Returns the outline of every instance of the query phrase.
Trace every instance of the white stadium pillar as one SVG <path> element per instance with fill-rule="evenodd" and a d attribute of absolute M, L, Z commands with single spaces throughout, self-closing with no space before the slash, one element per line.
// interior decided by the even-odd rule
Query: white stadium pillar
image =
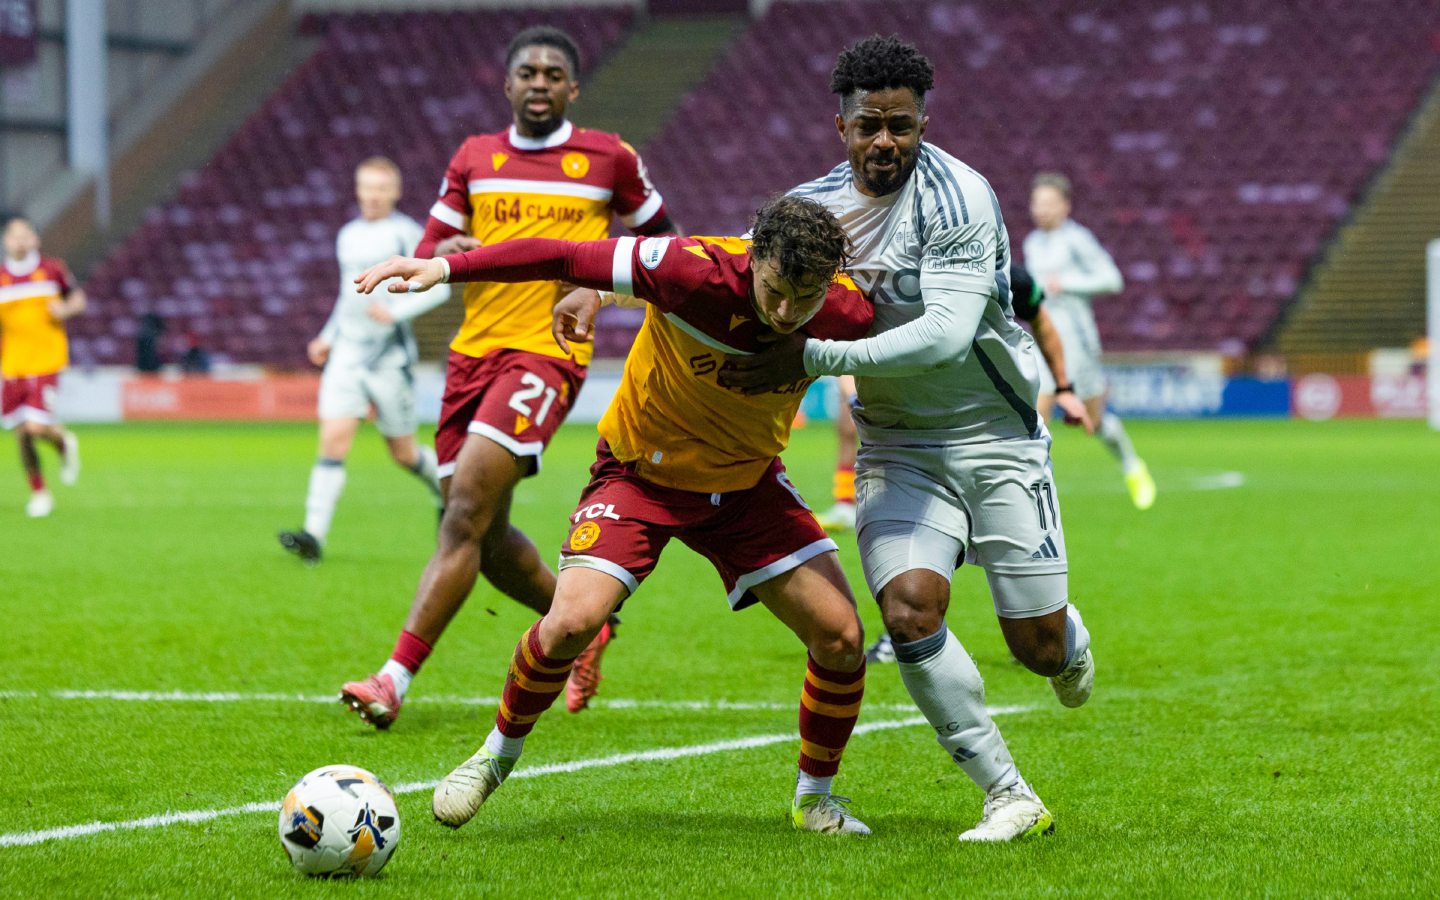
<path fill-rule="evenodd" d="M 108 54 L 104 0 L 65 0 L 68 161 L 70 168 L 94 178 L 96 224 L 103 231 L 109 228 L 110 209 L 107 107 Z"/>
<path fill-rule="evenodd" d="M 1440 238 L 1429 242 L 1427 249 L 1427 331 L 1428 341 L 1427 384 L 1429 422 L 1433 429 L 1440 430 Z"/>

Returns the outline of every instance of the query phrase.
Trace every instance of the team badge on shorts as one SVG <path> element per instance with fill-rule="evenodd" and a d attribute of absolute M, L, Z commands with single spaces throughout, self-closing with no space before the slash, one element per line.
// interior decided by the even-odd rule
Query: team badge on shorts
<path fill-rule="evenodd" d="M 595 544 L 599 537 L 601 532 L 600 526 L 596 522 L 588 521 L 577 526 L 571 534 L 569 543 L 572 550 L 577 551 L 587 550 Z"/>

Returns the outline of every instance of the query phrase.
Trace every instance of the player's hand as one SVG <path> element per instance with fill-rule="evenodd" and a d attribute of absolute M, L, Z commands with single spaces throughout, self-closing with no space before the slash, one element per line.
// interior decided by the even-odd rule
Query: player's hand
<path fill-rule="evenodd" d="M 365 271 L 354 280 L 358 293 L 369 294 L 381 283 L 392 278 L 400 279 L 386 286 L 389 293 L 422 292 L 441 282 L 445 273 L 445 265 L 438 259 L 423 259 L 396 256 Z"/>
<path fill-rule="evenodd" d="M 462 234 L 452 236 L 443 240 L 437 244 L 434 252 L 434 256 L 444 256 L 476 249 L 483 245 L 479 240 L 471 236 Z"/>
<path fill-rule="evenodd" d="M 788 335 L 775 334 L 763 336 L 761 340 L 772 345 L 758 354 L 746 356 L 729 356 L 717 375 L 720 386 L 747 394 L 764 393 L 795 383 L 808 377 L 804 367 L 804 350 L 806 335 L 796 332 Z"/>
<path fill-rule="evenodd" d="M 578 288 L 571 291 L 555 305 L 552 316 L 552 334 L 558 346 L 567 353 L 572 353 L 570 341 L 583 343 L 593 341 L 593 323 L 602 303 L 598 291 L 584 288 Z"/>
<path fill-rule="evenodd" d="M 1095 424 L 1090 417 L 1084 403 L 1071 392 L 1067 392 L 1056 395 L 1055 402 L 1057 407 L 1062 411 L 1064 424 L 1083 426 L 1088 435 L 1093 435 L 1095 431 Z"/>
<path fill-rule="evenodd" d="M 1043 287 L 1046 297 L 1053 297 L 1061 295 L 1063 292 L 1060 279 L 1057 275 L 1049 275 L 1044 279 Z"/>
<path fill-rule="evenodd" d="M 367 309 L 367 315 L 374 321 L 383 325 L 393 325 L 396 321 L 394 316 L 390 309 L 378 300 L 372 300 Z"/>
<path fill-rule="evenodd" d="M 308 343 L 307 348 L 307 355 L 312 364 L 318 367 L 325 365 L 331 351 L 331 343 L 327 340 L 323 338 L 315 338 Z"/>

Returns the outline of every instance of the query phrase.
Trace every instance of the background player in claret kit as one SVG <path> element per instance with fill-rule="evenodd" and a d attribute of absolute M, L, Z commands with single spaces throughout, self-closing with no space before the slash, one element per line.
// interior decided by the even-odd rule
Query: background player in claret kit
<path fill-rule="evenodd" d="M 25 510 L 29 517 L 46 517 L 53 511 L 54 501 L 46 486 L 36 445 L 40 440 L 53 446 L 61 458 L 61 482 L 72 486 L 78 478 L 81 464 L 76 436 L 61 426 L 50 406 L 60 373 L 68 366 L 68 345 L 64 322 L 86 310 L 86 294 L 74 284 L 67 266 L 60 260 L 41 256 L 39 235 L 29 220 L 17 215 L 6 220 L 3 232 L 4 264 L 0 271 L 0 373 L 4 376 L 0 394 L 0 421 L 6 429 L 16 429 L 21 457 L 31 491 Z"/>
<path fill-rule="evenodd" d="M 755 352 L 767 336 L 798 332 L 843 340 L 867 333 L 874 310 L 848 279 L 835 279 L 846 258 L 847 239 L 832 215 L 814 201 L 779 197 L 757 212 L 752 246 L 736 238 L 629 238 L 600 242 L 519 241 L 431 261 L 397 260 L 375 268 L 361 283 L 367 291 L 387 277 L 400 276 L 422 289 L 443 279 L 515 281 L 550 277 L 648 300 L 646 321 L 627 359 L 622 384 L 599 426 L 602 438 L 564 548 L 554 605 L 520 640 L 510 667 L 494 729 L 480 750 L 441 781 L 435 792 L 434 815 L 452 828 L 466 823 L 510 772 L 534 723 L 556 698 L 577 655 L 651 572 L 668 540 L 678 539 L 709 559 L 722 576 L 732 609 L 762 602 L 805 643 L 810 653 L 800 709 L 801 756 L 791 819 L 796 828 L 831 833 L 869 833 L 829 791 L 863 695 L 864 663 L 861 625 L 834 546 L 788 479 L 779 458 L 810 377 L 749 397 L 719 387 L 716 375 L 727 354 Z M 587 339 L 599 300 L 578 291 L 555 309 L 557 339 Z"/>
<path fill-rule="evenodd" d="M 384 302 L 357 294 L 353 285 L 355 276 L 392 255 L 413 253 L 423 234 L 420 224 L 395 209 L 402 192 L 401 174 L 395 163 L 384 157 L 371 157 L 358 165 L 355 175 L 360 216 L 343 226 L 335 241 L 341 285 L 332 314 L 318 337 L 306 348 L 312 363 L 324 366 L 319 397 L 320 440 L 319 456 L 310 473 L 303 529 L 279 532 L 280 544 L 312 565 L 319 561 L 346 478 L 344 464 L 359 427 L 373 405 L 378 428 L 394 461 L 423 481 L 439 503 L 437 463 L 434 450 L 416 441 L 417 420 L 411 368 L 418 355 L 409 322 L 449 299 L 449 288 L 421 296 L 404 296 Z"/>
<path fill-rule="evenodd" d="M 481 574 L 500 591 L 541 614 L 549 608 L 556 579 L 528 537 L 509 522 L 512 493 L 520 480 L 539 471 L 542 452 L 568 414 L 585 377 L 591 348 L 577 347 L 573 355 L 559 349 L 550 334 L 551 311 L 562 290 L 557 283 L 469 284 L 465 291 L 466 317 L 450 349 L 436 447 L 446 503 L 436 551 L 424 572 L 393 653 L 378 674 L 343 686 L 341 698 L 367 721 L 383 729 L 395 720 L 411 680 Z M 578 96 L 579 53 L 570 37 L 553 28 L 533 28 L 518 34 L 507 50 L 506 94 L 513 108 L 513 124 L 507 131 L 467 138 L 452 159 L 416 255 L 423 258 L 518 238 L 598 239 L 607 235 L 612 213 L 637 234 L 655 234 L 673 231 L 660 194 L 652 187 L 638 154 L 616 135 L 580 128 L 566 119 L 567 106 Z M 571 712 L 583 708 L 599 683 L 599 655 L 612 633 L 608 624 L 578 663 L 566 700 Z"/>
<path fill-rule="evenodd" d="M 1072 189 L 1068 179 L 1056 173 L 1040 173 L 1032 184 L 1030 211 L 1036 227 L 1023 241 L 1025 266 L 1044 291 L 1048 310 L 1064 349 L 1075 395 L 1084 403 L 1097 426 L 1095 433 L 1121 464 L 1127 486 L 1136 508 L 1149 509 L 1155 501 L 1156 487 L 1145 463 L 1137 454 L 1120 417 L 1106 409 L 1106 382 L 1102 366 L 1099 333 L 1091 306 L 1096 296 L 1118 293 L 1123 287 L 1123 277 L 1112 259 L 1089 230 L 1070 218 Z M 1047 419 L 1057 395 L 1055 379 L 1042 372 L 1038 409 Z"/>
<path fill-rule="evenodd" d="M 840 53 L 830 85 L 841 101 L 837 124 L 849 161 L 791 193 L 816 199 L 836 214 L 855 244 L 850 272 L 876 305 L 875 335 L 857 342 L 788 338 L 763 355 L 734 361 L 723 383 L 749 390 L 765 390 L 801 376 L 856 374 L 860 450 L 857 459 L 858 541 L 866 577 L 892 637 L 902 679 L 945 750 L 986 794 L 982 820 L 959 836 L 962 841 L 1011 841 L 1053 831 L 1053 817 L 1022 777 L 984 704 L 983 680 L 970 657 L 945 624 L 952 571 L 966 558 L 984 567 L 1002 632 L 1013 654 L 1030 669 L 1049 678 L 1062 704 L 1077 707 L 1091 695 L 1094 669 L 1087 630 L 1068 598 L 1064 536 L 1050 470 L 1048 434 L 1034 407 L 1040 363 L 1031 340 L 1010 315 L 1009 242 L 995 194 L 978 173 L 947 153 L 925 143 L 925 93 L 933 86 L 934 68 L 913 46 L 876 35 Z"/>

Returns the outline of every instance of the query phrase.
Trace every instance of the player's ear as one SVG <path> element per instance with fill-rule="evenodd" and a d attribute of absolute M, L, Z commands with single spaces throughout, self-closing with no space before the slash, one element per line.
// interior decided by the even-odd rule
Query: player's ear
<path fill-rule="evenodd" d="M 574 102 L 578 97 L 580 93 L 580 86 L 578 82 L 572 81 L 570 87 L 568 98 L 569 102 Z"/>
<path fill-rule="evenodd" d="M 837 114 L 835 119 L 837 130 L 843 142 L 846 140 L 846 125 L 844 116 L 840 114 Z"/>
<path fill-rule="evenodd" d="M 917 137 L 923 139 L 927 124 L 928 124 L 928 116 L 922 116 L 919 121 Z"/>

